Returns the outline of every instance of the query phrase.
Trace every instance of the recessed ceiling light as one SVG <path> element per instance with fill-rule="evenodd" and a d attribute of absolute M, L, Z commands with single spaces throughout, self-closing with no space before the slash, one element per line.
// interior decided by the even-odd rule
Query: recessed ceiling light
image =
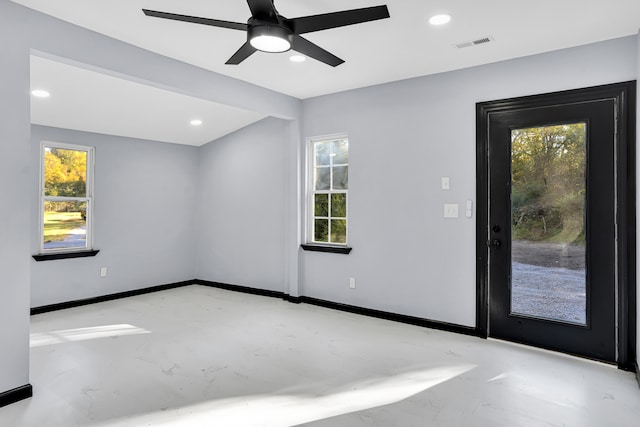
<path fill-rule="evenodd" d="M 50 96 L 50 94 L 48 91 L 40 89 L 36 89 L 31 92 L 33 96 L 41 98 L 46 98 Z"/>
<path fill-rule="evenodd" d="M 302 55 L 293 55 L 289 58 L 291 62 L 299 63 L 304 62 L 306 59 L 306 57 Z"/>
<path fill-rule="evenodd" d="M 202 120 L 198 119 L 194 119 L 190 121 L 190 124 L 193 126 L 199 126 L 203 124 Z"/>
<path fill-rule="evenodd" d="M 447 14 L 438 14 L 429 18 L 429 22 L 431 25 L 438 26 L 443 25 L 449 23 L 451 19 L 451 15 Z"/>

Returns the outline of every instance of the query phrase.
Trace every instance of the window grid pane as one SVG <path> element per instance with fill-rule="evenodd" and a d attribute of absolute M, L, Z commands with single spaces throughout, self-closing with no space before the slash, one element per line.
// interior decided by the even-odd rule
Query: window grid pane
<path fill-rule="evenodd" d="M 315 190 L 327 190 L 331 189 L 331 167 L 316 167 L 315 172 Z"/>
<path fill-rule="evenodd" d="M 332 218 L 340 217 L 341 218 L 346 218 L 347 214 L 346 215 L 347 207 L 347 197 L 346 193 L 333 193 L 331 195 L 330 210 Z"/>
<path fill-rule="evenodd" d="M 330 226 L 330 238 L 332 243 L 336 243 L 345 244 L 346 242 L 346 220 L 340 219 L 332 219 Z"/>
<path fill-rule="evenodd" d="M 334 166 L 330 169 L 332 169 L 332 190 L 344 190 L 348 189 L 348 166 Z"/>
<path fill-rule="evenodd" d="M 338 140 L 333 142 L 331 146 L 332 154 L 332 165 L 344 165 L 348 164 L 348 142 L 345 140 Z"/>
<path fill-rule="evenodd" d="M 318 242 L 322 242 L 324 243 L 328 242 L 329 230 L 329 221 L 326 219 L 314 219 L 314 241 Z"/>
<path fill-rule="evenodd" d="M 322 194 L 316 194 L 314 204 L 314 215 L 317 217 L 327 217 L 329 213 L 329 195 L 326 193 Z"/>
<path fill-rule="evenodd" d="M 315 165 L 330 165 L 330 148 L 327 144 L 323 143 L 314 143 L 315 155 Z"/>

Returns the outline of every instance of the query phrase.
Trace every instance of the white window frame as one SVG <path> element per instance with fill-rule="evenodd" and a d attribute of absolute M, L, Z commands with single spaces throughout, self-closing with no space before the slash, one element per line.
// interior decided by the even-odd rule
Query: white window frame
<path fill-rule="evenodd" d="M 40 183 L 39 191 L 40 195 L 39 200 L 40 204 L 39 211 L 39 246 L 41 254 L 50 253 L 59 253 L 80 252 L 93 250 L 93 217 L 94 183 L 94 171 L 95 149 L 94 147 L 48 141 L 42 141 L 40 145 Z M 77 248 L 44 248 L 44 207 L 45 201 L 73 201 L 86 202 L 87 207 L 86 214 L 86 246 Z M 87 152 L 86 183 L 86 197 L 75 197 L 45 196 L 45 152 L 46 148 L 57 148 L 66 150 L 83 151 Z"/>
<path fill-rule="evenodd" d="M 350 201 L 348 184 L 346 190 L 332 190 L 333 175 L 331 175 L 331 182 L 329 190 L 315 190 L 314 185 L 316 164 L 314 144 L 321 142 L 329 142 L 337 140 L 344 140 L 349 143 L 348 134 L 335 134 L 311 137 L 307 138 L 306 150 L 307 166 L 307 181 L 306 214 L 307 222 L 305 240 L 307 244 L 312 245 L 332 247 L 348 247 L 349 241 L 349 203 Z M 343 193 L 347 195 L 346 212 L 346 234 L 345 243 L 325 242 L 318 242 L 314 241 L 315 233 L 314 227 L 315 225 L 314 218 L 315 220 L 314 203 L 316 194 L 329 194 L 329 198 L 336 193 Z M 329 240 L 331 235 L 331 216 L 329 211 Z M 333 166 L 333 160 L 331 160 L 329 168 Z M 349 166 L 348 162 L 345 166 Z"/>

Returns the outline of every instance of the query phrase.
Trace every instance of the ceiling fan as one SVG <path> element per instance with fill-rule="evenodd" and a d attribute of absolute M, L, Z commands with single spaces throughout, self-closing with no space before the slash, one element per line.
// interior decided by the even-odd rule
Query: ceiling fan
<path fill-rule="evenodd" d="M 377 6 L 309 16 L 288 19 L 279 14 L 274 5 L 274 0 L 247 0 L 252 16 L 248 20 L 246 24 L 220 20 L 142 9 L 145 15 L 154 17 L 226 28 L 247 31 L 247 41 L 240 48 L 226 63 L 234 65 L 240 64 L 257 50 L 267 52 L 284 52 L 291 49 L 334 67 L 343 63 L 343 60 L 304 38 L 300 34 L 351 25 L 390 17 L 387 6 Z"/>

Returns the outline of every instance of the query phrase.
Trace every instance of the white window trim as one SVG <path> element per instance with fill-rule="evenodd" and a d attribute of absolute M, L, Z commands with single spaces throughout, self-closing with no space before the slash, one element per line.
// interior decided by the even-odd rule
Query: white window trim
<path fill-rule="evenodd" d="M 39 250 L 40 254 L 80 252 L 89 251 L 93 250 L 93 218 L 94 186 L 95 147 L 48 141 L 41 141 L 40 148 L 40 167 L 39 190 Z M 48 196 L 45 200 L 56 201 L 87 201 L 86 224 L 86 247 L 76 248 L 58 248 L 44 249 L 44 211 L 45 193 L 44 188 L 45 152 L 45 147 L 87 152 L 87 158 L 86 197 L 56 197 Z"/>
<path fill-rule="evenodd" d="M 315 159 L 313 147 L 314 143 L 334 140 L 339 139 L 344 139 L 350 142 L 348 135 L 345 133 L 332 134 L 310 137 L 306 138 L 306 145 L 305 150 L 307 170 L 306 179 L 306 215 L 305 242 L 309 245 L 345 248 L 349 247 L 349 234 L 350 230 L 349 219 L 349 202 L 350 204 L 349 190 L 330 191 L 327 193 L 347 193 L 346 219 L 347 223 L 346 232 L 346 243 L 320 242 L 315 242 L 313 238 L 314 234 L 314 197 L 315 193 L 312 187 L 314 182 L 315 164 Z"/>

